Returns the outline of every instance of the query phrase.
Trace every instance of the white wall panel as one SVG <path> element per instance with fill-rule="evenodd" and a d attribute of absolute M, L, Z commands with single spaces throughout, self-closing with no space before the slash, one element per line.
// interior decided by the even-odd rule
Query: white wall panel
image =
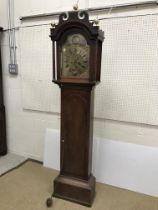
<path fill-rule="evenodd" d="M 158 174 L 158 169 L 157 165 L 158 159 L 158 148 L 151 147 L 147 147 L 142 145 L 138 145 L 122 142 L 117 142 L 112 140 L 99 138 L 94 137 L 93 148 L 93 158 L 92 171 L 96 178 L 98 182 L 104 183 L 123 188 L 138 192 L 143 193 L 154 196 L 158 196 L 158 187 L 157 189 L 158 182 L 157 178 Z M 44 147 L 44 166 L 58 170 L 60 169 L 60 134 L 59 130 L 47 129 L 46 131 Z"/>
<path fill-rule="evenodd" d="M 47 12 L 51 12 L 56 10 L 59 11 L 61 9 L 62 5 L 62 0 L 57 0 L 59 1 L 55 0 L 56 1 L 49 0 L 45 0 L 44 3 L 44 11 Z"/>
<path fill-rule="evenodd" d="M 112 5 L 121 4 L 132 3 L 135 2 L 133 3 L 140 2 L 144 2 L 144 0 L 101 0 L 97 1 L 93 0 L 89 0 L 89 5 L 90 7 L 101 6 Z"/>
<path fill-rule="evenodd" d="M 7 5 L 7 1 L 5 0 L 0 0 L 0 26 L 4 28 L 8 25 L 7 21 L 8 22 L 7 14 L 8 10 Z"/>
<path fill-rule="evenodd" d="M 116 4 L 127 2 L 128 1 L 120 0 L 101 0 L 97 1 L 93 0 L 89 0 L 89 7 L 98 7 L 96 6 L 100 7 L 98 6 L 104 6 Z"/>
<path fill-rule="evenodd" d="M 44 5 L 45 2 L 47 5 L 47 0 L 46 2 L 43 0 L 32 0 L 34 1 L 30 0 L 24 1 L 18 0 L 14 0 L 15 2 L 15 14 L 16 18 L 21 17 L 19 16 L 26 15 L 35 14 L 41 12 L 39 13 L 44 13 L 45 5 L 44 7 L 45 3 Z M 60 0 L 58 1 L 53 1 L 55 7 L 60 1 Z"/>

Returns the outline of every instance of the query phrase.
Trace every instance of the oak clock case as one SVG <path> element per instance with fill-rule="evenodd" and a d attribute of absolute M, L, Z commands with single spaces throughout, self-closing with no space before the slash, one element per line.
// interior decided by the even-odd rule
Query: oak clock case
<path fill-rule="evenodd" d="M 86 11 L 73 11 L 75 12 L 63 13 L 59 16 L 59 24 L 52 27 L 50 36 L 53 43 L 53 82 L 59 85 L 61 89 L 61 121 L 60 144 L 60 173 L 54 181 L 54 191 L 53 195 L 56 197 L 68 200 L 87 206 L 91 206 L 95 196 L 95 177 L 91 174 L 92 158 L 93 134 L 93 117 L 94 87 L 100 80 L 100 79 L 102 44 L 104 37 L 104 33 L 99 28 L 89 21 L 89 17 Z"/>
<path fill-rule="evenodd" d="M 3 101 L 3 90 L 2 75 L 2 70 L 1 55 L 1 50 L 0 53 L 0 156 L 3 155 L 5 155 L 7 152 L 6 137 L 6 129 L 5 114 L 5 109 Z M 0 26 L 0 42 L 1 44 L 1 39 L 2 29 Z"/>

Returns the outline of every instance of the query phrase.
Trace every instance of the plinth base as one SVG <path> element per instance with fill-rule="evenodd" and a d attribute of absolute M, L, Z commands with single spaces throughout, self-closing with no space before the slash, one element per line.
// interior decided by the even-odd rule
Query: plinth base
<path fill-rule="evenodd" d="M 59 198 L 71 201 L 86 206 L 92 206 L 95 194 L 95 177 L 91 175 L 88 181 L 74 179 L 66 176 L 60 175 L 54 180 L 54 192 L 53 196 Z"/>

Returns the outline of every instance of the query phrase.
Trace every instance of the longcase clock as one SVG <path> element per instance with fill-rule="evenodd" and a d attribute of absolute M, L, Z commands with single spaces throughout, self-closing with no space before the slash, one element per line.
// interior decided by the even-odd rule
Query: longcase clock
<path fill-rule="evenodd" d="M 87 12 L 83 11 L 73 11 L 75 12 L 64 13 L 60 15 L 58 25 L 53 25 L 50 36 L 53 42 L 53 82 L 59 85 L 61 89 L 61 134 L 60 147 L 61 151 L 60 158 L 60 173 L 54 181 L 54 191 L 53 195 L 56 197 L 68 200 L 88 206 L 91 206 L 95 195 L 95 177 L 91 174 L 92 156 L 93 134 L 93 105 L 94 99 L 93 95 L 95 86 L 100 80 L 102 44 L 104 37 L 103 32 L 89 20 Z"/>

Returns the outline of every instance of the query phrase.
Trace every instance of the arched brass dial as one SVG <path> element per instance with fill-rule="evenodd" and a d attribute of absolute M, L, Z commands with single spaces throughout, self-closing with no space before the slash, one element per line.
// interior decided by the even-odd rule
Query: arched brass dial
<path fill-rule="evenodd" d="M 68 37 L 65 43 L 62 48 L 62 76 L 67 77 L 71 77 L 88 78 L 89 74 L 89 45 L 87 45 L 86 39 L 80 34 L 75 34 L 68 36 Z"/>

